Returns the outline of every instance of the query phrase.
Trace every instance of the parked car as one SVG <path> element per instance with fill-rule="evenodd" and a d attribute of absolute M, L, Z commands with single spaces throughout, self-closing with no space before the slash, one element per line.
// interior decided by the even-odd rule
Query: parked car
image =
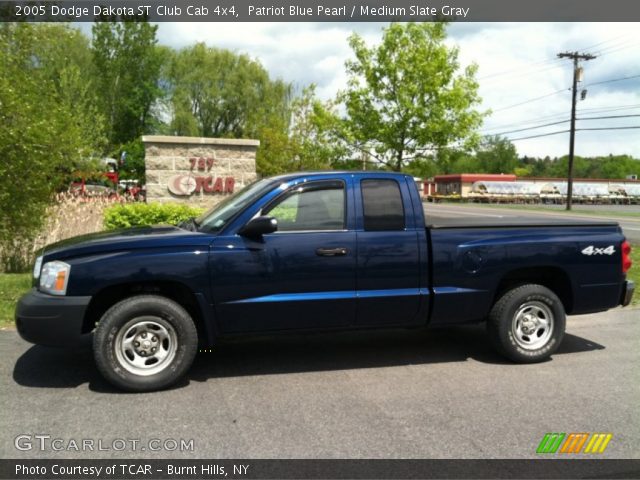
<path fill-rule="evenodd" d="M 483 224 L 477 219 L 435 220 L 425 216 L 414 178 L 401 174 L 373 172 L 331 172 L 327 173 L 299 173 L 260 180 L 201 216 L 178 227 L 164 226 L 136 228 L 77 237 L 47 246 L 38 258 L 33 271 L 35 287 L 19 301 L 16 310 L 17 329 L 24 339 L 42 345 L 71 345 L 93 331 L 94 358 L 101 373 L 113 384 L 129 392 L 167 388 L 186 374 L 199 348 L 212 348 L 220 338 L 239 335 L 377 328 L 414 328 L 486 321 L 489 337 L 498 351 L 515 362 L 526 363 L 546 361 L 560 345 L 565 329 L 565 315 L 597 312 L 629 304 L 635 287 L 625 276 L 631 265 L 629 245 L 617 223 L 561 220 L 509 221 L 498 219 Z"/>
<path fill-rule="evenodd" d="M 112 187 L 113 183 L 109 180 L 91 180 L 79 179 L 71 184 L 69 190 L 74 195 L 94 197 L 100 196 L 105 197 L 112 197 L 117 195 L 116 189 Z"/>

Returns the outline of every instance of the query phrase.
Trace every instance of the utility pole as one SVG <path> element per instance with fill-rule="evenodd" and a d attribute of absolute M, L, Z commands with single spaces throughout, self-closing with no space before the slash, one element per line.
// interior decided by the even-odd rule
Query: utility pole
<path fill-rule="evenodd" d="M 575 132 L 576 110 L 578 74 L 580 70 L 578 62 L 580 60 L 588 61 L 596 58 L 596 55 L 586 54 L 580 54 L 577 52 L 566 52 L 557 54 L 559 58 L 568 58 L 573 59 L 573 68 L 572 101 L 570 135 L 570 143 L 568 165 L 568 172 L 567 197 L 566 210 L 571 210 L 572 204 L 573 182 L 574 145 L 575 141 Z"/>

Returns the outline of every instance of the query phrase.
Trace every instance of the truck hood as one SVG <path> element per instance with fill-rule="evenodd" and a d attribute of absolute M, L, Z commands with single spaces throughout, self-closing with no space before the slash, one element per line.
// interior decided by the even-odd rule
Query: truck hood
<path fill-rule="evenodd" d="M 89 234 L 70 238 L 46 246 L 38 255 L 43 255 L 45 261 L 114 252 L 148 248 L 166 248 L 176 246 L 190 246 L 202 248 L 206 250 L 213 239 L 213 235 L 190 231 L 171 226 L 160 225 L 149 227 L 137 227 Z"/>

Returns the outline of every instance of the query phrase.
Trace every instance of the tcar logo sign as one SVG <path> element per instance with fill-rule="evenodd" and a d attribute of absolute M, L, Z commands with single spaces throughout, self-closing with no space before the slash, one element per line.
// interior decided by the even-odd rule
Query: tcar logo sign
<path fill-rule="evenodd" d="M 187 196 L 192 194 L 195 190 L 196 186 L 196 182 L 194 177 L 189 175 L 177 175 L 170 178 L 167 185 L 168 189 L 172 194 L 180 196 Z"/>
<path fill-rule="evenodd" d="M 195 176 L 187 174 L 183 174 L 170 177 L 167 184 L 168 190 L 173 194 L 179 196 L 188 196 L 194 193 L 204 192 L 205 194 L 226 193 L 233 193 L 235 185 L 235 179 L 232 177 L 219 177 L 215 178 L 212 176 Z"/>

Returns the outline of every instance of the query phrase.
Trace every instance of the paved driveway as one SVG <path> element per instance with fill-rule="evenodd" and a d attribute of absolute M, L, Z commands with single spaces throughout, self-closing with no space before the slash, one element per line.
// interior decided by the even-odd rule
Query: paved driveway
<path fill-rule="evenodd" d="M 464 458 L 483 457 L 506 458 L 532 457 L 545 432 L 613 432 L 605 457 L 640 457 L 640 310 L 620 309 L 608 313 L 570 318 L 567 337 L 552 361 L 536 365 L 515 365 L 504 361 L 489 349 L 481 326 L 422 331 L 375 332 L 244 340 L 220 345 L 211 353 L 200 353 L 187 382 L 169 391 L 147 394 L 125 394 L 114 391 L 97 373 L 89 348 L 67 351 L 28 345 L 12 331 L 0 332 L 1 365 L 0 370 L 0 455 L 5 458 L 51 457 L 56 458 L 136 457 L 211 458 L 374 458 Z M 103 441 L 103 447 L 112 447 L 115 439 L 140 441 L 142 449 L 152 439 L 193 440 L 193 451 L 152 452 L 148 450 L 67 451 L 70 439 Z M 17 451 L 13 441 L 19 434 L 45 434 L 61 440 L 64 451 L 44 451 Z"/>

